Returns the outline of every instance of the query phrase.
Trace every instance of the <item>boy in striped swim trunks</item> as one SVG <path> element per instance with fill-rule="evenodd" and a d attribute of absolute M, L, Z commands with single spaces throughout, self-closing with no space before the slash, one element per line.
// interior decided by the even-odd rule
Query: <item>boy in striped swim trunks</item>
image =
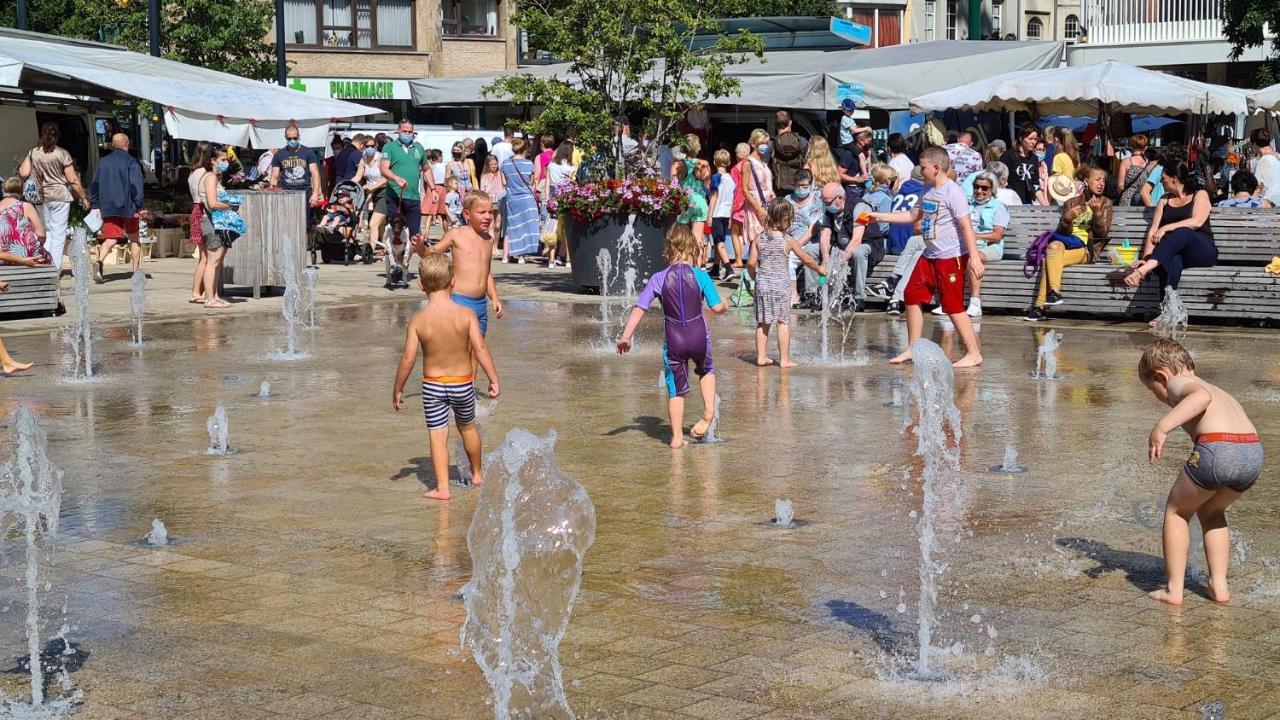
<path fill-rule="evenodd" d="M 474 312 L 452 300 L 453 270 L 450 258 L 432 252 L 421 259 L 418 269 L 421 286 L 428 299 L 427 307 L 414 315 L 410 321 L 393 391 L 393 407 L 398 412 L 403 406 L 403 388 L 415 366 L 420 348 L 423 358 L 422 402 L 429 434 L 431 459 L 437 486 L 423 495 L 428 499 L 450 500 L 448 476 L 448 422 L 451 411 L 461 436 L 471 468 L 473 485 L 482 485 L 481 463 L 482 459 L 481 439 L 476 426 L 476 395 L 474 375 L 477 362 L 488 378 L 488 397 L 497 399 L 500 391 L 496 369 L 481 332 L 479 322 Z"/>
<path fill-rule="evenodd" d="M 1153 599 L 1176 606 L 1182 603 L 1189 548 L 1189 520 L 1198 516 L 1204 535 L 1204 547 L 1210 576 L 1206 590 L 1210 600 L 1226 604 L 1230 597 L 1226 578 L 1230 553 L 1230 537 L 1224 511 L 1257 481 L 1263 468 L 1263 451 L 1256 429 L 1237 400 L 1224 390 L 1197 377 L 1194 361 L 1185 347 L 1171 339 L 1159 339 L 1145 350 L 1138 365 L 1139 378 L 1158 399 L 1173 408 L 1157 422 L 1149 437 L 1149 457 L 1152 464 L 1161 458 L 1168 435 L 1181 426 L 1195 441 L 1194 449 L 1184 464 L 1167 500 L 1163 530 L 1163 543 L 1168 580 L 1166 586 L 1148 593 Z"/>

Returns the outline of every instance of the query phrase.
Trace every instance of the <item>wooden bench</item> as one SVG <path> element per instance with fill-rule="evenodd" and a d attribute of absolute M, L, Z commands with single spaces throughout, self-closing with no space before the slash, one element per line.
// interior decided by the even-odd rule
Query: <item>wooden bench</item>
<path fill-rule="evenodd" d="M 10 283 L 9 292 L 0 293 L 0 314 L 35 313 L 47 313 L 52 315 L 57 307 L 57 295 L 60 270 L 50 266 L 44 266 L 31 268 L 11 265 L 0 265 L 0 281 Z"/>
<path fill-rule="evenodd" d="M 1191 317 L 1229 322 L 1280 321 L 1280 276 L 1268 275 L 1262 269 L 1280 250 L 1280 209 L 1213 208 L 1211 219 L 1220 262 L 1216 267 L 1184 270 L 1179 293 Z M 1050 315 L 1083 315 L 1093 317 L 1147 318 L 1157 314 L 1162 296 L 1158 278 L 1153 272 L 1137 289 L 1123 286 L 1120 282 L 1124 268 L 1103 260 L 1093 265 L 1068 267 L 1064 272 L 1062 292 L 1065 303 L 1049 309 Z M 1042 232 L 1056 229 L 1060 208 L 1039 206 L 1010 207 L 1010 225 L 1005 236 L 1005 253 L 1003 261 L 987 264 L 982 285 L 983 312 L 1025 313 L 1034 298 L 1040 276 L 1024 277 L 1022 257 L 1031 241 Z M 1111 247 L 1120 246 L 1126 239 L 1139 249 L 1151 219 L 1152 209 L 1118 206 L 1113 213 Z M 871 275 L 876 281 L 890 274 L 896 256 L 886 257 Z"/>

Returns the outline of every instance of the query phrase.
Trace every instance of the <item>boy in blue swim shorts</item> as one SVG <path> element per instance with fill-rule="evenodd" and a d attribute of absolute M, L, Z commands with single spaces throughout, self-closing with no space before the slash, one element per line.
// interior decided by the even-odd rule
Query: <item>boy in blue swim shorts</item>
<path fill-rule="evenodd" d="M 695 374 L 699 376 L 699 388 L 704 404 L 704 415 L 689 431 L 695 441 L 705 435 L 713 419 L 716 386 L 709 328 L 702 312 L 703 301 L 714 313 L 724 313 L 727 309 L 708 273 L 696 266 L 701 261 L 702 247 L 688 226 L 675 223 L 667 233 L 664 254 L 670 265 L 652 276 L 639 296 L 617 345 L 618 352 L 625 355 L 630 351 L 633 336 L 641 320 L 656 298 L 660 302 L 664 315 L 664 376 L 669 397 L 668 409 L 672 428 L 671 448 L 682 448 L 686 443 L 683 434 L 684 397 L 690 390 L 688 365 L 692 361 Z"/>
<path fill-rule="evenodd" d="M 1257 481 L 1263 468 L 1263 451 L 1256 429 L 1237 400 L 1224 390 L 1196 376 L 1194 360 L 1182 345 L 1170 339 L 1159 339 L 1145 350 L 1138 365 L 1139 378 L 1158 399 L 1173 408 L 1158 421 L 1149 438 L 1149 457 L 1152 464 L 1161 458 L 1168 435 L 1181 426 L 1196 442 L 1169 495 L 1164 518 L 1163 541 L 1168 585 L 1149 593 L 1150 598 L 1173 605 L 1181 605 L 1189 548 L 1189 520 L 1198 516 L 1204 535 L 1204 547 L 1210 576 L 1206 591 L 1210 600 L 1226 604 L 1230 597 L 1226 578 L 1230 554 L 1230 536 L 1224 511 Z"/>
<path fill-rule="evenodd" d="M 454 269 L 454 289 L 451 295 L 453 301 L 470 309 L 477 315 L 482 335 L 487 335 L 489 302 L 493 303 L 494 317 L 502 318 L 503 309 L 490 268 L 494 243 L 491 233 L 493 214 L 492 200 L 486 192 L 474 190 L 467 193 L 462 202 L 464 225 L 451 229 L 433 246 L 427 248 L 421 237 L 414 237 L 414 251 L 424 256 L 428 253 L 450 253 Z"/>

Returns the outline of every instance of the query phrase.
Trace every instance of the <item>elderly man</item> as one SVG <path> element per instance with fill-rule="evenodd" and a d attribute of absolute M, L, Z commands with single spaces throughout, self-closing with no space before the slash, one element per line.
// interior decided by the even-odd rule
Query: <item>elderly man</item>
<path fill-rule="evenodd" d="M 879 186 L 856 204 L 849 203 L 841 184 L 833 182 L 824 186 L 822 193 L 825 208 L 824 225 L 821 241 L 824 259 L 833 244 L 843 255 L 844 263 L 830 265 L 829 282 L 836 273 L 847 273 L 851 268 L 853 275 L 852 309 L 857 313 L 865 310 L 867 275 L 885 256 L 885 246 L 889 224 L 873 222 L 864 225 L 856 222 L 856 218 L 868 212 L 883 212 L 892 209 L 892 199 L 884 188 Z M 806 288 L 811 278 L 806 274 Z M 816 275 L 813 279 L 816 288 Z"/>
<path fill-rule="evenodd" d="M 140 162 L 129 154 L 130 141 L 127 135 L 118 132 L 111 137 L 112 152 L 100 160 L 89 188 L 89 207 L 99 209 L 103 217 L 101 233 L 103 240 L 98 259 L 93 268 L 93 280 L 100 284 L 105 282 L 102 270 L 104 260 L 119 241 L 127 239 L 131 250 L 132 270 L 138 271 L 141 259 L 141 247 L 138 232 L 143 203 L 144 180 Z"/>

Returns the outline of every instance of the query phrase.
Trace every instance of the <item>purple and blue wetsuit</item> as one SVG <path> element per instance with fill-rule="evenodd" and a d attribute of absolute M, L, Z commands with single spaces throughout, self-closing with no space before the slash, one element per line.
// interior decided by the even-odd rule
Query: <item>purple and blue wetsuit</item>
<path fill-rule="evenodd" d="M 647 312 L 656 297 L 661 304 L 665 316 L 663 353 L 665 366 L 664 374 L 670 397 L 685 396 L 690 390 L 687 362 L 693 361 L 697 376 L 714 373 L 710 334 L 702 310 L 703 300 L 710 308 L 722 303 L 717 289 L 707 272 L 685 263 L 678 263 L 654 273 L 637 299 L 636 306 Z"/>

